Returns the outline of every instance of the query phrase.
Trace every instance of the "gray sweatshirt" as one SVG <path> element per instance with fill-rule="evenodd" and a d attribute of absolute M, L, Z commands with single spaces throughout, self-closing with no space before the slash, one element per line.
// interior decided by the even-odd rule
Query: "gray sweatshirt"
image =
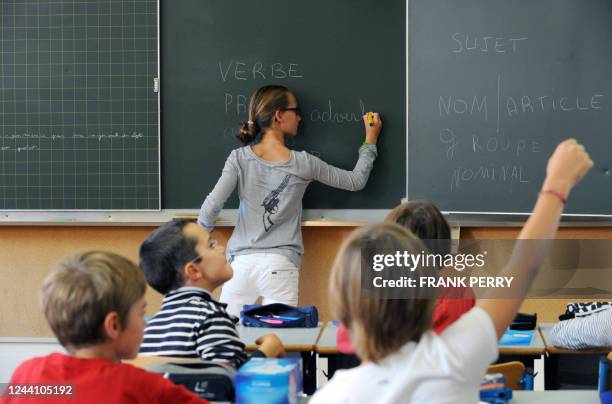
<path fill-rule="evenodd" d="M 349 171 L 337 168 L 304 151 L 300 152 L 292 151 L 289 161 L 282 163 L 276 163 L 264 160 L 257 156 L 249 146 L 239 148 L 232 151 L 227 159 L 220 178 L 212 191 L 205 200 L 200 211 L 198 222 L 210 232 L 214 227 L 216 218 L 238 183 L 240 205 L 236 226 L 227 246 L 228 261 L 231 262 L 236 255 L 259 253 L 276 253 L 286 255 L 299 269 L 303 247 L 301 230 L 302 208 L 302 199 L 308 184 L 314 180 L 336 188 L 352 191 L 362 190 L 365 186 L 377 155 L 376 145 L 364 145 L 359 150 L 359 158 L 353 170 Z"/>

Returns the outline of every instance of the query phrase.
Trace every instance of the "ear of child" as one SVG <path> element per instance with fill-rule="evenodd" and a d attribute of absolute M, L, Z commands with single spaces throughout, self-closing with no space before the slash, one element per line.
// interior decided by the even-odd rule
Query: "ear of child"
<path fill-rule="evenodd" d="M 185 285 L 192 285 L 198 282 L 203 276 L 202 270 L 195 262 L 191 262 L 186 264 L 183 270 L 184 282 Z"/>
<path fill-rule="evenodd" d="M 107 334 L 111 342 L 111 348 L 116 359 L 132 359 L 136 357 L 143 339 L 144 331 L 146 324 L 144 318 L 146 307 L 146 301 L 143 295 L 139 300 L 132 305 L 125 319 L 122 322 L 117 312 L 110 312 L 107 316 L 110 322 Z"/>
<path fill-rule="evenodd" d="M 118 338 L 121 331 L 121 327 L 119 319 L 119 316 L 117 312 L 113 311 L 113 312 L 108 313 L 104 319 L 103 327 L 106 337 L 112 340 L 114 340 Z"/>

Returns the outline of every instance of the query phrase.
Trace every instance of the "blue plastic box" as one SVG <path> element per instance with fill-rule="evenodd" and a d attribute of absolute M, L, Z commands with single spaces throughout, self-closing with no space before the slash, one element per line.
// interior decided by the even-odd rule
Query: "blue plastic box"
<path fill-rule="evenodd" d="M 278 359 L 270 358 L 253 358 L 240 368 L 235 377 L 236 399 L 236 404 L 290 404 L 297 403 L 299 397 L 302 393 L 302 373 L 301 360 L 296 358 L 282 358 Z"/>

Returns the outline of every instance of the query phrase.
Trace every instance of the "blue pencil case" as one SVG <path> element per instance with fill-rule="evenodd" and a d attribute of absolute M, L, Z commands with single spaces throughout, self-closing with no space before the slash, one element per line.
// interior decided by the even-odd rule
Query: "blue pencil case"
<path fill-rule="evenodd" d="M 241 322 L 244 326 L 255 327 L 282 328 L 300 327 L 301 328 L 310 328 L 317 327 L 318 323 L 318 312 L 315 306 L 296 307 L 280 303 L 271 303 L 273 304 L 263 305 L 256 304 L 250 305 L 245 305 L 240 314 Z"/>

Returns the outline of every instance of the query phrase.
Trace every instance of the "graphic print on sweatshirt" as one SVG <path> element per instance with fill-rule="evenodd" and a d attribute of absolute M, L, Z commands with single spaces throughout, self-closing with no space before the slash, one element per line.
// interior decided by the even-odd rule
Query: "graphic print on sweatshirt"
<path fill-rule="evenodd" d="M 277 188 L 270 192 L 264 199 L 261 206 L 265 207 L 262 219 L 263 219 L 264 230 L 268 233 L 274 224 L 274 223 L 270 217 L 278 211 L 278 206 L 280 202 L 279 194 L 285 189 L 289 181 L 290 176 L 291 175 L 287 174 Z"/>

